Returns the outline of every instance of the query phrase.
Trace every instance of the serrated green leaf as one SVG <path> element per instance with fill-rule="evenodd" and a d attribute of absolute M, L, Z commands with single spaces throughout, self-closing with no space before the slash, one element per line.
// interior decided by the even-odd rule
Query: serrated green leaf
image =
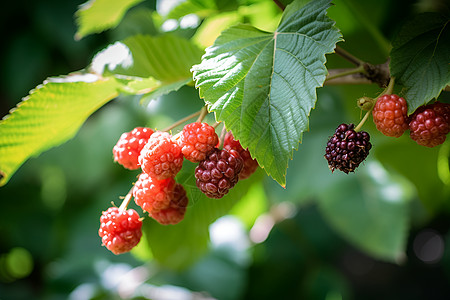
<path fill-rule="evenodd" d="M 144 0 L 123 0 L 119 1 L 99 0 L 90 0 L 79 7 L 79 9 L 76 13 L 76 21 L 78 25 L 78 30 L 75 37 L 78 40 L 89 34 L 102 32 L 103 31 L 117 26 L 125 14 L 128 9 L 143 1 Z"/>
<path fill-rule="evenodd" d="M 333 52 L 336 43 L 341 40 L 341 36 L 333 21 L 326 16 L 327 8 L 331 5 L 329 0 L 310 1 L 305 6 L 303 1 L 296 1 L 287 7 L 276 33 L 263 32 L 249 25 L 237 25 L 223 32 L 212 46 L 207 49 L 201 63 L 193 68 L 194 77 L 201 96 L 215 114 L 217 120 L 224 121 L 226 126 L 244 146 L 248 148 L 259 163 L 277 182 L 284 186 L 288 162 L 302 137 L 303 132 L 308 130 L 309 115 L 316 102 L 316 88 L 322 86 L 327 73 L 325 54 Z"/>
<path fill-rule="evenodd" d="M 405 87 L 404 96 L 408 104 L 408 112 L 412 113 L 420 106 L 439 96 L 440 92 L 450 83 L 450 21 L 448 17 L 437 13 L 424 13 L 405 23 L 393 41 L 393 48 L 391 52 L 391 57 L 390 68 L 392 76 L 396 77 L 398 83 L 402 84 Z"/>
<path fill-rule="evenodd" d="M 335 182 L 334 186 L 329 186 L 326 190 L 321 192 L 319 199 L 319 208 L 326 219 L 340 234 L 362 250 L 372 256 L 386 261 L 397 262 L 403 257 L 408 233 L 409 217 L 408 203 L 411 197 L 400 184 L 393 179 L 377 162 L 367 162 L 368 167 L 359 171 L 359 176 L 355 178 L 342 176 Z"/>
<path fill-rule="evenodd" d="M 73 137 L 86 119 L 100 107 L 118 95 L 118 89 L 120 85 L 114 78 L 102 78 L 92 74 L 74 75 L 65 77 L 51 78 L 42 85 L 31 91 L 29 96 L 23 99 L 10 114 L 0 121 L 0 185 L 4 185 L 18 168 L 30 157 L 38 154 L 50 148 L 58 145 Z"/>
<path fill-rule="evenodd" d="M 226 195 L 220 199 L 212 199 L 208 198 L 196 187 L 194 174 L 195 164 L 186 161 L 183 168 L 176 178 L 177 182 L 182 184 L 186 190 L 189 201 L 185 217 L 179 224 L 162 226 L 150 218 L 146 218 L 143 229 L 145 230 L 154 257 L 158 262 L 171 269 L 182 269 L 194 262 L 207 250 L 209 238 L 209 225 L 229 211 L 249 189 L 253 184 L 261 180 L 261 173 L 255 173 L 251 177 L 240 182 Z"/>
<path fill-rule="evenodd" d="M 178 89 L 188 83 L 192 81 L 191 67 L 200 61 L 203 51 L 190 41 L 170 34 L 155 37 L 147 35 L 138 35 L 130 37 L 120 42 L 116 42 L 97 54 L 92 61 L 91 68 L 95 73 L 103 74 L 105 76 L 115 76 L 125 84 L 124 91 L 128 93 L 137 94 L 146 94 L 145 98 L 154 98 Z"/>

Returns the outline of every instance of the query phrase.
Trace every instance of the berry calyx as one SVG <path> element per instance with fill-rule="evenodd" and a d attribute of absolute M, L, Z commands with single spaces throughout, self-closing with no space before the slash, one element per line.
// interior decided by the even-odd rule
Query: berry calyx
<path fill-rule="evenodd" d="M 181 151 L 181 147 L 174 141 L 169 133 L 157 131 L 150 138 L 142 150 L 138 159 L 143 172 L 158 180 L 161 180 L 173 177 L 181 170 L 183 162 L 183 155 Z"/>
<path fill-rule="evenodd" d="M 168 207 L 173 196 L 174 191 L 176 183 L 172 177 L 166 179 L 160 180 L 153 178 L 146 173 L 141 173 L 138 178 L 134 186 L 133 190 L 133 194 L 135 203 L 143 209 L 143 211 L 147 212 L 151 214 L 156 211 L 167 208 Z"/>
<path fill-rule="evenodd" d="M 132 131 L 123 133 L 113 148 L 113 153 L 114 161 L 117 162 L 127 169 L 134 170 L 139 168 L 138 160 L 138 156 L 150 137 L 154 132 L 152 129 L 144 127 L 135 127 Z"/>
<path fill-rule="evenodd" d="M 239 154 L 236 150 L 229 150 L 225 149 L 221 150 L 214 148 L 213 152 L 208 155 L 205 160 L 201 161 L 195 170 L 196 184 L 199 189 L 209 198 L 221 198 L 228 193 L 231 188 L 235 186 L 239 179 L 239 174 L 243 167 L 243 161 Z"/>
<path fill-rule="evenodd" d="M 354 124 L 340 124 L 336 129 L 334 134 L 327 142 L 325 158 L 327 159 L 329 168 L 333 173 L 336 168 L 346 173 L 353 172 L 367 157 L 372 146 L 370 142 L 370 137 L 368 133 L 364 131 L 356 132 L 354 129 Z"/>
<path fill-rule="evenodd" d="M 102 239 L 103 245 L 114 254 L 118 255 L 129 251 L 138 244 L 142 235 L 142 221 L 136 211 L 132 209 L 124 210 L 120 210 L 116 207 L 110 207 L 108 210 L 103 212 L 100 218 L 100 222 L 99 235 Z"/>
<path fill-rule="evenodd" d="M 386 94 L 379 97 L 372 111 L 373 119 L 377 129 L 382 133 L 387 136 L 392 137 L 400 137 L 408 128 L 407 104 L 405 99 L 398 96 L 394 94 Z"/>
<path fill-rule="evenodd" d="M 204 160 L 217 144 L 219 140 L 214 128 L 206 123 L 195 122 L 185 125 L 183 129 L 179 140 L 179 144 L 182 149 L 182 152 L 185 158 L 192 162 L 196 163 Z"/>
<path fill-rule="evenodd" d="M 243 168 L 239 174 L 239 180 L 245 179 L 251 176 L 256 170 L 259 166 L 257 160 L 252 158 L 248 149 L 243 149 L 239 141 L 235 140 L 231 131 L 225 134 L 223 148 L 228 150 L 232 149 L 237 151 L 241 157 L 243 161 Z"/>
<path fill-rule="evenodd" d="M 176 224 L 180 222 L 184 219 L 185 214 L 188 203 L 188 199 L 186 195 L 186 191 L 182 185 L 177 183 L 175 186 L 174 192 L 172 193 L 172 197 L 169 203 L 167 208 L 158 211 L 154 211 L 149 215 L 159 223 L 163 225 L 167 225 L 171 224 L 172 225 Z"/>
<path fill-rule="evenodd" d="M 446 140 L 446 136 L 450 131 L 450 125 L 448 120 L 450 116 L 448 113 L 450 108 L 442 103 L 435 104 L 426 105 L 418 108 L 411 116 L 411 121 L 409 122 L 410 134 L 410 138 L 415 141 L 420 145 L 428 147 L 434 147 L 441 144 Z"/>

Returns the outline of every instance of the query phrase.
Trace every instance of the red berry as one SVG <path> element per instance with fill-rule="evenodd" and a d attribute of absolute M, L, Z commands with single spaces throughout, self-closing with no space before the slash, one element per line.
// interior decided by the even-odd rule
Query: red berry
<path fill-rule="evenodd" d="M 243 161 L 238 152 L 234 150 L 229 150 L 225 149 L 221 150 L 215 148 L 212 153 L 208 155 L 206 159 L 200 162 L 195 171 L 196 183 L 197 187 L 209 198 L 222 198 L 238 181 L 240 173 L 243 167 Z"/>
<path fill-rule="evenodd" d="M 410 132 L 410 137 L 420 145 L 428 147 L 434 147 L 441 144 L 445 141 L 447 135 L 450 131 L 450 125 L 448 121 L 449 116 L 446 114 L 447 108 L 435 103 L 435 104 L 426 105 L 418 108 L 411 117 L 411 120 L 409 124 Z"/>
<path fill-rule="evenodd" d="M 133 193 L 134 199 L 136 204 L 142 208 L 142 209 L 150 214 L 156 211 L 167 208 L 170 202 L 173 197 L 173 193 L 175 188 L 175 180 L 171 177 L 166 179 L 160 180 L 155 179 L 150 176 L 146 173 L 141 173 L 133 189 Z"/>
<path fill-rule="evenodd" d="M 138 244 L 142 235 L 141 226 L 142 228 L 142 222 L 137 212 L 133 209 L 129 209 L 125 211 L 121 211 L 116 207 L 110 207 L 108 210 L 103 212 L 100 218 L 100 223 L 99 235 L 102 239 L 103 245 L 109 250 L 115 254 L 121 254 L 129 251 Z"/>
<path fill-rule="evenodd" d="M 329 168 L 333 173 L 336 168 L 346 173 L 353 172 L 359 165 L 362 162 L 366 159 L 372 146 L 370 142 L 370 137 L 368 133 L 364 131 L 356 132 L 354 129 L 354 124 L 342 124 L 337 127 L 333 136 L 327 142 L 325 158 L 327 159 Z"/>
<path fill-rule="evenodd" d="M 162 225 L 166 225 L 171 224 L 173 225 L 178 223 L 185 218 L 184 217 L 188 203 L 188 199 L 186 195 L 186 191 L 181 184 L 176 184 L 175 189 L 172 195 L 172 198 L 167 208 L 157 211 L 153 212 L 149 215 Z"/>
<path fill-rule="evenodd" d="M 206 123 L 195 122 L 185 125 L 183 129 L 179 140 L 179 144 L 182 148 L 182 152 L 185 158 L 192 162 L 196 163 L 201 161 L 205 159 L 206 157 L 213 149 L 218 143 L 219 140 L 214 128 Z"/>
<path fill-rule="evenodd" d="M 236 150 L 240 155 L 242 159 L 244 164 L 243 168 L 239 174 L 239 181 L 247 178 L 254 173 L 259 166 L 257 160 L 252 158 L 248 149 L 243 149 L 239 141 L 234 139 L 232 132 L 227 132 L 224 138 L 224 149 L 230 150 L 231 149 Z"/>
<path fill-rule="evenodd" d="M 114 160 L 126 168 L 132 170 L 139 168 L 138 157 L 141 151 L 154 131 L 152 129 L 144 127 L 137 127 L 129 132 L 123 133 L 116 144 L 113 148 L 113 152 Z"/>
<path fill-rule="evenodd" d="M 374 122 L 378 130 L 382 133 L 387 136 L 394 137 L 400 137 L 408 128 L 407 108 L 407 104 L 405 99 L 398 96 L 398 95 L 393 94 L 391 95 L 384 95 L 378 98 L 376 103 L 372 112 Z"/>
<path fill-rule="evenodd" d="M 156 131 L 150 138 L 142 150 L 139 159 L 139 163 L 143 171 L 156 179 L 161 180 L 173 177 L 179 172 L 182 167 L 183 161 L 183 155 L 178 144 L 171 139 L 172 136 L 166 132 L 162 132 Z"/>

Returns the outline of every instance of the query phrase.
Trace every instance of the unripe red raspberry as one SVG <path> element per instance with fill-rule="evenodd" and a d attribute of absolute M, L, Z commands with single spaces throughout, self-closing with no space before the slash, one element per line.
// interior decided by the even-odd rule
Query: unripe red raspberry
<path fill-rule="evenodd" d="M 188 206 L 188 199 L 186 195 L 186 191 L 182 185 L 177 183 L 175 186 L 175 189 L 172 195 L 172 198 L 167 208 L 157 211 L 152 212 L 150 215 L 153 218 L 158 222 L 163 225 L 176 224 L 183 220 L 185 215 L 187 204 Z"/>
<path fill-rule="evenodd" d="M 166 179 L 160 180 L 155 179 L 150 176 L 146 173 L 141 173 L 133 189 L 133 194 L 135 203 L 143 209 L 143 211 L 147 212 L 151 215 L 154 211 L 158 211 L 168 207 L 172 198 L 176 183 L 172 177 Z"/>
<path fill-rule="evenodd" d="M 382 133 L 387 136 L 394 137 L 400 137 L 408 128 L 407 104 L 405 99 L 398 96 L 398 95 L 393 94 L 391 95 L 384 95 L 378 98 L 376 103 L 372 112 L 374 122 L 378 130 Z"/>
<path fill-rule="evenodd" d="M 182 148 L 182 152 L 185 158 L 192 162 L 196 163 L 201 161 L 205 159 L 206 157 L 213 149 L 218 143 L 218 137 L 213 127 L 206 123 L 195 122 L 185 125 L 183 129 L 179 140 L 179 144 Z"/>
<path fill-rule="evenodd" d="M 141 151 L 154 131 L 152 129 L 144 127 L 135 127 L 132 131 L 123 133 L 116 144 L 113 148 L 113 152 L 114 160 L 126 168 L 132 170 L 139 168 L 138 157 Z"/>
<path fill-rule="evenodd" d="M 356 132 L 354 130 L 354 124 L 342 124 L 337 127 L 333 136 L 327 142 L 325 158 L 327 159 L 329 167 L 332 172 L 336 169 L 338 169 L 346 173 L 353 172 L 359 165 L 362 162 L 366 159 L 372 146 L 370 142 L 370 137 L 368 133 L 364 131 Z"/>
<path fill-rule="evenodd" d="M 138 244 L 142 235 L 142 222 L 137 212 L 133 209 L 129 209 L 125 211 L 121 211 L 116 207 L 110 207 L 108 210 L 103 212 L 100 221 L 99 235 L 102 239 L 103 245 L 114 254 L 121 254 L 129 251 Z"/>
<path fill-rule="evenodd" d="M 155 179 L 161 180 L 173 177 L 179 172 L 182 167 L 183 161 L 183 155 L 178 144 L 171 139 L 172 136 L 166 132 L 162 132 L 156 131 L 150 138 L 142 150 L 139 159 L 139 164 L 141 165 L 142 171 L 148 174 Z"/>
<path fill-rule="evenodd" d="M 446 136 L 450 131 L 450 125 L 448 121 L 449 115 L 446 113 L 448 109 L 440 104 L 430 104 L 418 108 L 411 116 L 411 120 L 409 124 L 411 139 L 417 142 L 417 144 L 428 147 L 434 147 L 445 142 Z"/>
<path fill-rule="evenodd" d="M 231 131 L 226 133 L 224 140 L 223 148 L 229 150 L 233 149 L 237 151 L 240 155 L 243 161 L 243 168 L 239 174 L 239 180 L 245 179 L 251 176 L 256 170 L 259 166 L 257 160 L 252 158 L 248 149 L 243 149 L 243 148 L 238 140 L 235 140 L 233 135 Z"/>
<path fill-rule="evenodd" d="M 197 187 L 209 198 L 222 198 L 238 181 L 240 173 L 243 167 L 243 163 L 242 159 L 237 151 L 224 149 L 222 150 L 215 148 L 212 153 L 208 155 L 206 159 L 200 162 L 195 171 L 196 183 Z"/>

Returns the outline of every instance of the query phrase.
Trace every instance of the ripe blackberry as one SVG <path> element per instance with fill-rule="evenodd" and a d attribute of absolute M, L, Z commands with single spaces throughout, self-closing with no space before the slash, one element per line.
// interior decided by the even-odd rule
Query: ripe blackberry
<path fill-rule="evenodd" d="M 196 184 L 199 189 L 209 198 L 222 198 L 238 181 L 240 173 L 243 167 L 243 161 L 239 154 L 236 150 L 229 150 L 225 149 L 221 150 L 214 148 L 213 152 L 208 155 L 205 160 L 201 161 L 195 170 Z"/>
<path fill-rule="evenodd" d="M 417 144 L 431 148 L 444 143 L 446 136 L 450 131 L 450 125 L 448 121 L 449 117 L 448 112 L 448 107 L 439 103 L 435 104 L 426 105 L 418 108 L 411 116 L 409 125 L 410 131 L 410 138 L 418 143 Z"/>
<path fill-rule="evenodd" d="M 400 137 L 408 128 L 407 104 L 405 99 L 398 96 L 398 95 L 393 94 L 391 95 L 384 95 L 378 98 L 376 103 L 372 112 L 374 122 L 378 130 L 385 135 L 391 137 Z"/>
<path fill-rule="evenodd" d="M 177 183 L 173 192 L 172 197 L 167 208 L 157 211 L 153 212 L 149 215 L 162 225 L 166 225 L 171 224 L 173 225 L 178 223 L 185 218 L 184 217 L 188 203 L 188 199 L 186 195 L 186 191 L 182 185 Z"/>
<path fill-rule="evenodd" d="M 129 209 L 125 211 L 121 211 L 116 207 L 110 207 L 108 210 L 103 212 L 100 221 L 99 235 L 102 239 L 103 245 L 114 254 L 118 255 L 129 251 L 138 244 L 142 235 L 141 226 L 142 228 L 142 222 L 137 212 L 133 209 Z"/>
<path fill-rule="evenodd" d="M 248 149 L 243 149 L 243 148 L 238 140 L 235 140 L 233 135 L 231 131 L 226 133 L 224 140 L 223 148 L 229 150 L 233 149 L 237 151 L 240 155 L 243 161 L 243 168 L 239 174 L 239 181 L 247 178 L 254 173 L 259 166 L 257 160 L 252 158 Z"/>
<path fill-rule="evenodd" d="M 175 180 L 171 177 L 166 179 L 160 180 L 155 179 L 150 176 L 146 173 L 141 173 L 138 178 L 134 186 L 133 190 L 133 194 L 135 203 L 143 209 L 143 211 L 147 212 L 151 215 L 154 211 L 158 211 L 168 207 L 170 202 L 173 197 L 173 193 L 175 188 Z"/>
<path fill-rule="evenodd" d="M 154 132 L 152 129 L 144 127 L 135 127 L 132 131 L 123 133 L 116 144 L 113 148 L 113 152 L 114 160 L 126 168 L 132 170 L 139 168 L 138 157 L 142 149 L 145 145 L 150 137 Z"/>
<path fill-rule="evenodd" d="M 182 167 L 183 161 L 183 157 L 180 146 L 170 138 L 173 136 L 166 132 L 162 132 L 156 131 L 150 138 L 142 150 L 139 157 L 139 164 L 141 165 L 142 171 L 148 174 L 152 177 L 158 180 L 161 180 L 173 177 L 179 172 Z"/>
<path fill-rule="evenodd" d="M 358 167 L 361 162 L 365 160 L 372 146 L 370 142 L 370 137 L 368 133 L 364 131 L 356 132 L 354 130 L 354 124 L 342 124 L 337 127 L 333 136 L 327 142 L 325 158 L 327 159 L 329 167 L 332 172 L 336 169 L 338 169 L 346 173 L 353 172 Z"/>
<path fill-rule="evenodd" d="M 195 122 L 185 125 L 183 129 L 179 140 L 179 144 L 182 148 L 182 152 L 185 158 L 192 162 L 196 163 L 201 161 L 205 159 L 206 157 L 213 149 L 218 143 L 218 137 L 213 127 L 206 123 Z"/>

